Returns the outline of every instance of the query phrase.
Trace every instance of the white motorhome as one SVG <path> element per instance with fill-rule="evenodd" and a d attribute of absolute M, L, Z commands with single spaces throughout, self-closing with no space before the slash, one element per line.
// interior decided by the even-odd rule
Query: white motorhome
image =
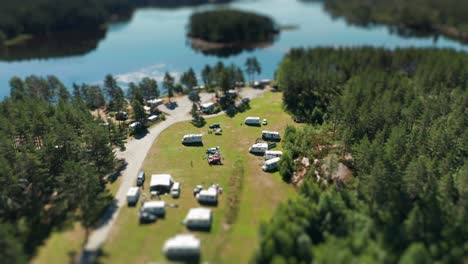
<path fill-rule="evenodd" d="M 172 186 L 174 182 L 173 177 L 169 174 L 155 174 L 151 176 L 150 189 L 150 193 L 156 192 L 159 194 L 166 193 L 170 192 Z"/>
<path fill-rule="evenodd" d="M 141 212 L 149 213 L 158 216 L 164 216 L 165 214 L 165 202 L 163 201 L 147 201 L 149 202 L 145 202 L 141 208 Z"/>
<path fill-rule="evenodd" d="M 164 100 L 162 99 L 154 99 L 152 100 L 148 100 L 147 103 L 148 105 L 153 106 L 158 106 L 164 103 Z"/>
<path fill-rule="evenodd" d="M 216 188 L 213 188 L 211 187 L 207 190 L 201 190 L 196 196 L 197 199 L 199 203 L 204 204 L 217 204 L 218 200 L 218 192 Z"/>
<path fill-rule="evenodd" d="M 244 122 L 246 125 L 255 126 L 261 126 L 259 125 L 261 124 L 260 117 L 247 117 Z"/>
<path fill-rule="evenodd" d="M 209 229 L 211 228 L 212 220 L 212 213 L 211 209 L 205 208 L 194 208 L 190 209 L 186 217 L 183 222 L 183 224 L 187 226 L 187 228 L 192 229 Z"/>
<path fill-rule="evenodd" d="M 186 145 L 197 144 L 201 144 L 203 143 L 202 138 L 202 134 L 187 134 L 189 135 L 185 135 L 182 140 L 182 144 Z"/>
<path fill-rule="evenodd" d="M 261 154 L 263 155 L 268 149 L 268 144 L 266 143 L 256 143 L 249 148 L 249 152 L 255 154 Z"/>
<path fill-rule="evenodd" d="M 182 235 L 178 235 L 174 237 L 167 240 L 166 241 L 163 247 L 163 251 L 167 258 L 173 260 L 180 259 L 195 258 L 199 258 L 200 255 L 201 241 L 194 236 L 190 234 L 184 234 Z"/>
<path fill-rule="evenodd" d="M 262 167 L 263 171 L 267 172 L 271 172 L 277 170 L 280 159 L 281 158 L 278 157 L 265 161 L 264 165 Z"/>
<path fill-rule="evenodd" d="M 275 131 L 262 131 L 262 139 L 268 141 L 280 141 L 281 139 L 280 133 Z"/>
<path fill-rule="evenodd" d="M 139 122 L 135 122 L 129 125 L 129 127 L 133 129 L 136 129 L 141 127 L 141 123 Z"/>
<path fill-rule="evenodd" d="M 265 160 L 269 160 L 277 157 L 281 157 L 283 153 L 282 151 L 275 151 L 269 150 L 265 152 Z"/>
<path fill-rule="evenodd" d="M 128 191 L 126 196 L 127 200 L 127 202 L 128 206 L 132 206 L 136 205 L 139 199 L 140 193 L 140 189 L 137 187 L 131 187 Z"/>

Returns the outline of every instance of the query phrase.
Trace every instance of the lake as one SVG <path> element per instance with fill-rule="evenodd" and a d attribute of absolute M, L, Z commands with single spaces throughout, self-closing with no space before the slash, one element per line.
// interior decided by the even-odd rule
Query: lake
<path fill-rule="evenodd" d="M 36 43 L 31 43 L 19 50 L 0 57 L 0 98 L 9 95 L 8 80 L 14 76 L 24 77 L 30 75 L 56 75 L 69 87 L 74 83 L 100 83 L 107 73 L 115 75 L 123 86 L 130 82 L 136 82 L 146 76 L 161 80 L 166 70 L 178 76 L 192 66 L 198 74 L 205 64 L 213 64 L 220 60 L 227 64 L 233 63 L 243 65 L 247 57 L 256 56 L 262 65 L 262 74 L 258 77 L 272 79 L 279 62 L 287 51 L 293 47 L 344 46 L 374 46 L 390 48 L 403 47 L 425 47 L 452 48 L 458 50 L 468 50 L 468 46 L 443 37 L 431 38 L 403 37 L 390 33 L 386 26 L 377 26 L 370 28 L 364 28 L 347 24 L 343 19 L 334 19 L 324 11 L 321 3 L 308 3 L 292 0 L 259 0 L 255 1 L 241 1 L 225 5 L 179 8 L 175 9 L 159 8 L 145 8 L 137 10 L 130 21 L 110 25 L 106 33 L 95 34 L 91 37 L 72 34 L 59 38 L 48 38 Z M 226 58 L 207 56 L 193 50 L 186 40 L 185 29 L 191 14 L 197 11 L 213 8 L 223 8 L 227 6 L 243 10 L 252 11 L 271 16 L 281 25 L 298 25 L 297 29 L 282 31 L 277 41 L 270 46 L 248 51 Z"/>

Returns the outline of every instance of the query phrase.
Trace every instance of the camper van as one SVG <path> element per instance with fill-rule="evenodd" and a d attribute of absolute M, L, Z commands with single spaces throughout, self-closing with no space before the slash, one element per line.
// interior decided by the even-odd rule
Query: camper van
<path fill-rule="evenodd" d="M 257 143 L 253 145 L 249 148 L 249 152 L 255 154 L 261 154 L 263 155 L 268 149 L 268 144 L 266 143 Z"/>
<path fill-rule="evenodd" d="M 261 122 L 260 117 L 247 117 L 244 122 L 246 125 L 253 126 L 260 126 Z"/>
<path fill-rule="evenodd" d="M 213 188 L 211 187 L 207 190 L 201 190 L 196 196 L 197 199 L 200 204 L 217 204 L 218 200 L 218 192 L 216 188 Z"/>
<path fill-rule="evenodd" d="M 178 235 L 174 237 L 167 240 L 166 241 L 163 247 L 163 252 L 168 259 L 173 260 L 179 260 L 196 259 L 200 257 L 200 247 L 201 241 L 194 236 L 190 234 L 185 234 L 181 235 Z"/>
<path fill-rule="evenodd" d="M 141 208 L 141 212 L 143 212 L 158 216 L 164 216 L 165 214 L 165 202 L 163 201 L 147 201 L 149 202 L 145 202 Z"/>
<path fill-rule="evenodd" d="M 175 182 L 172 187 L 171 192 L 172 197 L 174 198 L 178 198 L 180 195 L 180 184 L 179 182 Z"/>
<path fill-rule="evenodd" d="M 127 202 L 128 206 L 132 206 L 136 205 L 139 199 L 140 193 L 140 189 L 137 187 L 131 187 L 128 191 L 126 196 L 127 200 Z"/>
<path fill-rule="evenodd" d="M 140 171 L 137 176 L 137 178 L 136 182 L 137 186 L 142 186 L 144 184 L 145 180 L 145 173 L 144 171 Z"/>
<path fill-rule="evenodd" d="M 185 225 L 190 229 L 199 229 L 208 230 L 211 228 L 212 220 L 212 214 L 211 209 L 205 208 L 192 208 L 194 209 L 190 209 L 183 223 Z"/>
<path fill-rule="evenodd" d="M 277 157 L 281 157 L 283 153 L 282 151 L 273 151 L 269 150 L 265 152 L 265 160 L 269 160 Z"/>
<path fill-rule="evenodd" d="M 262 139 L 266 141 L 272 141 L 279 142 L 281 140 L 280 133 L 275 131 L 262 131 Z"/>
<path fill-rule="evenodd" d="M 267 172 L 271 172 L 277 170 L 278 168 L 278 164 L 281 158 L 277 157 L 266 161 L 262 167 L 263 171 Z"/>
<path fill-rule="evenodd" d="M 187 145 L 192 145 L 203 144 L 202 139 L 202 135 L 200 134 L 188 134 L 190 135 L 185 135 L 182 140 L 182 144 Z"/>

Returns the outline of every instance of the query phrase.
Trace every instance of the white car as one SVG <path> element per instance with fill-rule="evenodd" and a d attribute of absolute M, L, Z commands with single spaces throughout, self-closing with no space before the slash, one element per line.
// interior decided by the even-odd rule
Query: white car
<path fill-rule="evenodd" d="M 267 119 L 263 119 L 262 123 L 263 125 L 267 125 L 268 123 Z"/>

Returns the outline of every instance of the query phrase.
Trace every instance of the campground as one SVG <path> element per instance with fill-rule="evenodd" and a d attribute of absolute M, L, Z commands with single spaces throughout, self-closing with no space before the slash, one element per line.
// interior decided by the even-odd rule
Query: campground
<path fill-rule="evenodd" d="M 166 203 L 177 205 L 177 208 L 166 208 L 166 217 L 148 225 L 140 225 L 138 221 L 138 207 L 123 207 L 114 225 L 98 259 L 99 263 L 133 263 L 164 262 L 165 258 L 161 251 L 165 240 L 179 234 L 188 232 L 182 222 L 190 208 L 200 207 L 193 195 L 194 186 L 201 184 L 206 188 L 212 183 L 220 185 L 223 189 L 217 208 L 213 207 L 213 225 L 210 232 L 193 232 L 202 241 L 201 262 L 220 263 L 247 263 L 258 244 L 258 229 L 261 221 L 267 221 L 272 215 L 278 203 L 295 195 L 294 189 L 282 181 L 279 173 L 266 173 L 260 170 L 265 158 L 249 154 L 248 149 L 261 135 L 261 130 L 273 130 L 283 132 L 287 124 L 294 124 L 293 120 L 282 108 L 282 93 L 267 92 L 251 102 L 251 109 L 232 118 L 224 115 L 207 119 L 207 125 L 202 128 L 196 128 L 189 121 L 175 124 L 163 131 L 153 144 L 142 166 L 147 176 L 143 198 L 149 199 L 149 185 L 151 174 L 170 173 L 175 181 L 181 182 L 182 190 L 180 199 L 174 199 L 168 195 L 161 197 Z M 185 147 L 180 143 L 184 134 L 203 133 L 204 147 Z M 208 165 L 205 153 L 205 149 L 218 146 L 224 159 L 222 166 Z M 269 125 L 261 127 L 250 127 L 242 124 L 246 116 L 257 116 L 268 119 Z M 223 135 L 208 134 L 208 124 L 221 123 Z M 281 142 L 276 149 L 281 149 Z"/>

